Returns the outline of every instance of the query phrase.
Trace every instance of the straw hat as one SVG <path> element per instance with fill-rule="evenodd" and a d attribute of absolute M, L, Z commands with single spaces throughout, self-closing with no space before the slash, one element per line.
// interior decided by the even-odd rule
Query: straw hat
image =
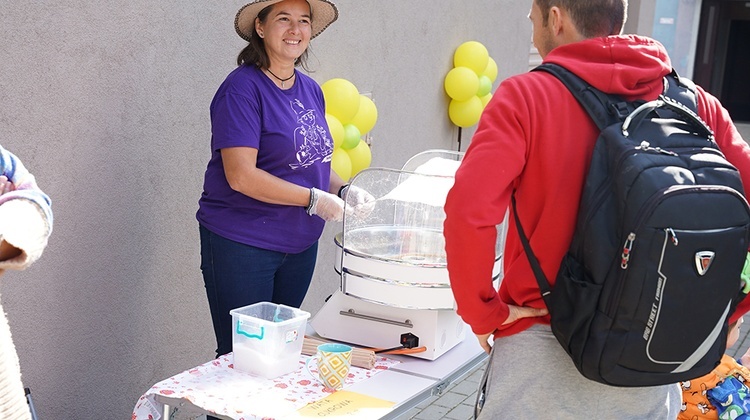
<path fill-rule="evenodd" d="M 283 0 L 256 0 L 242 7 L 237 13 L 235 19 L 235 29 L 239 36 L 249 42 L 253 31 L 254 31 L 255 19 L 262 9 L 282 1 Z M 306 0 L 310 5 L 312 14 L 311 31 L 311 38 L 314 38 L 326 29 L 332 23 L 338 19 L 338 11 L 335 5 L 327 0 Z"/>

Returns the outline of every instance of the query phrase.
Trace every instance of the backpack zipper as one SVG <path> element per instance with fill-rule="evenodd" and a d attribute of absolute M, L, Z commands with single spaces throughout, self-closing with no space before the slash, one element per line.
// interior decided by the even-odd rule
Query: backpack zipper
<path fill-rule="evenodd" d="M 596 190 L 593 196 L 596 198 L 592 205 L 584 220 L 584 226 L 589 226 L 591 219 L 603 202 L 607 195 L 602 193 L 610 189 L 614 178 L 610 175 L 613 173 L 619 173 L 622 166 L 625 161 L 634 154 L 640 151 L 645 152 L 651 152 L 661 154 L 665 154 L 670 156 L 679 157 L 680 153 L 675 152 L 674 150 L 681 152 L 686 151 L 703 150 L 724 158 L 720 150 L 710 146 L 703 147 L 675 148 L 672 150 L 663 149 L 659 147 L 652 147 L 647 141 L 643 141 L 638 146 L 622 150 L 615 160 L 614 171 L 609 171 L 604 183 Z"/>
<path fill-rule="evenodd" d="M 633 244 L 636 237 L 636 235 L 634 232 L 630 232 L 626 239 L 622 252 L 621 257 L 621 267 L 623 270 L 627 269 Z"/>

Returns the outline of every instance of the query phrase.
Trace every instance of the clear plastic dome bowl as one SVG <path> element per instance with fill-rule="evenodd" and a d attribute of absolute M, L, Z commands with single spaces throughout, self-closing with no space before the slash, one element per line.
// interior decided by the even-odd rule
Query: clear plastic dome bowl
<path fill-rule="evenodd" d="M 337 246 L 336 269 L 342 276 L 341 290 L 346 294 L 368 301 L 398 307 L 424 309 L 451 309 L 455 306 L 446 266 L 445 243 L 442 231 L 445 214 L 443 208 L 446 196 L 453 183 L 453 178 L 463 153 L 438 150 L 424 152 L 410 159 L 402 170 L 379 168 L 365 169 L 352 179 L 350 188 L 361 188 L 372 195 L 376 201 L 354 208 L 347 202 L 342 232 L 334 237 Z M 495 267 L 492 277 L 500 279 L 502 271 L 502 254 L 506 223 L 498 226 Z"/>

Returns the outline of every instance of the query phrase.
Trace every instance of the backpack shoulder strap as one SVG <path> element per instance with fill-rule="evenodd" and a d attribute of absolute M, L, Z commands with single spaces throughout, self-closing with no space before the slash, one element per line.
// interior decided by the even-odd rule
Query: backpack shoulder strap
<path fill-rule="evenodd" d="M 540 293 L 548 309 L 552 307 L 551 296 L 551 286 L 541 267 L 539 262 L 532 250 L 528 239 L 523 228 L 517 212 L 517 208 L 514 191 L 511 196 L 512 209 L 517 230 L 523 247 L 538 285 L 540 289 Z"/>
<path fill-rule="evenodd" d="M 691 109 L 692 111 L 697 112 L 697 89 L 695 84 L 689 79 L 679 76 L 675 70 L 672 70 L 672 72 L 664 78 L 664 88 L 663 95 L 672 99 L 676 100 Z"/>
<path fill-rule="evenodd" d="M 615 96 L 602 93 L 574 74 L 563 67 L 552 63 L 544 63 L 536 67 L 532 71 L 545 71 L 557 77 L 569 90 L 587 112 L 601 130 L 617 121 L 622 121 L 629 113 L 628 109 L 633 108 L 632 104 L 626 102 Z M 540 293 L 548 309 L 551 310 L 551 287 L 531 247 L 518 215 L 514 191 L 511 197 L 512 212 L 520 239 L 538 285 L 540 289 Z"/>
<path fill-rule="evenodd" d="M 572 72 L 557 64 L 551 63 L 543 63 L 531 70 L 533 71 L 544 71 L 553 75 L 561 81 L 587 112 L 596 124 L 599 129 L 601 130 L 615 122 L 624 120 L 627 115 L 636 108 L 630 103 L 615 95 L 606 94 L 595 88 Z"/>
<path fill-rule="evenodd" d="M 670 74 L 664 77 L 664 87 L 662 96 L 669 98 L 678 102 L 697 115 L 698 113 L 697 105 L 698 101 L 697 89 L 695 84 L 689 79 L 679 76 L 674 69 Z"/>

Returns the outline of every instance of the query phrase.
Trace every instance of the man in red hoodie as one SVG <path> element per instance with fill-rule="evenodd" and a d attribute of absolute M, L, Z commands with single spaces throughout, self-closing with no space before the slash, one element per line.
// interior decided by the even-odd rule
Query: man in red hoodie
<path fill-rule="evenodd" d="M 513 222 L 509 224 L 504 256 L 504 278 L 498 291 L 491 285 L 496 226 L 503 221 L 513 189 L 528 238 L 547 278 L 553 283 L 572 238 L 584 180 L 599 130 L 563 84 L 546 72 L 530 72 L 503 80 L 485 111 L 457 174 L 445 205 L 446 219 L 444 226 L 448 269 L 459 315 L 469 324 L 485 350 L 491 353 L 482 418 L 592 418 L 675 419 L 681 402 L 678 385 L 642 388 L 616 388 L 590 381 L 580 374 L 550 331 L 548 313 Z M 673 70 L 663 45 L 647 37 L 620 35 L 626 16 L 627 0 L 534 0 L 529 17 L 533 28 L 533 41 L 545 61 L 562 65 L 602 91 L 629 99 L 655 100 L 663 90 L 663 78 Z M 739 169 L 744 185 L 750 185 L 750 149 L 740 136 L 726 111 L 716 98 L 698 87 L 698 112 L 713 130 L 717 142 L 729 161 Z M 750 309 L 750 300 L 746 298 L 729 321 L 733 322 Z"/>

